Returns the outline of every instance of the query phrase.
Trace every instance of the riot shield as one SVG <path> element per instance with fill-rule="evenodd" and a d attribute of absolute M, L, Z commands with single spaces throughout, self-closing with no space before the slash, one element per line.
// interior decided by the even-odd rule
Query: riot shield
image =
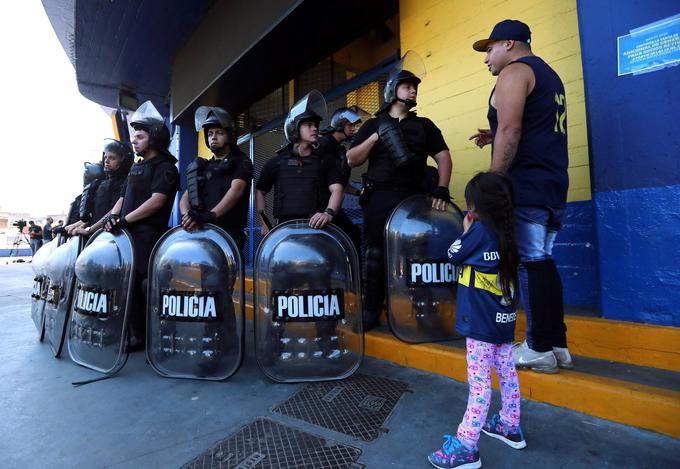
<path fill-rule="evenodd" d="M 45 333 L 56 358 L 60 356 L 65 342 L 69 321 L 69 317 L 75 281 L 75 263 L 83 244 L 81 236 L 75 236 L 56 248 L 46 261 L 45 270 L 49 285 L 46 295 L 46 302 L 44 310 L 44 323 Z"/>
<path fill-rule="evenodd" d="M 57 241 L 52 241 L 42 246 L 34 255 L 32 261 L 32 268 L 34 272 L 34 280 L 31 298 L 31 317 L 39 334 L 39 340 L 43 342 L 44 336 L 44 311 L 49 284 L 45 269 L 47 260 L 58 246 Z"/>
<path fill-rule="evenodd" d="M 319 381 L 347 378 L 359 367 L 364 353 L 358 257 L 350 239 L 337 227 L 329 225 L 323 229 L 313 229 L 308 226 L 308 220 L 293 220 L 279 225 L 264 238 L 257 251 L 254 269 L 254 311 L 256 359 L 263 372 L 272 380 L 282 382 Z"/>
<path fill-rule="evenodd" d="M 75 263 L 76 286 L 72 310 L 68 349 L 73 361 L 88 368 L 110 375 L 120 370 L 127 360 L 127 325 L 134 275 L 134 255 L 132 238 L 126 230 L 121 229 L 112 233 L 101 230 L 92 236 Z"/>
<path fill-rule="evenodd" d="M 423 195 L 417 195 L 404 200 L 394 210 L 385 226 L 385 237 L 388 317 L 390 326 L 395 336 L 408 343 L 418 343 L 451 340 L 459 337 L 455 331 L 455 304 L 458 274 L 458 269 L 448 262 L 447 250 L 453 240 L 463 233 L 463 217 L 459 209 L 453 204 L 448 205 L 446 212 L 431 208 L 432 199 Z"/>
<path fill-rule="evenodd" d="M 197 231 L 189 232 L 180 227 L 170 230 L 156 244 L 150 259 L 146 349 L 147 359 L 156 372 L 165 377 L 222 380 L 234 374 L 242 362 L 244 350 L 244 310 L 245 306 L 243 268 L 240 252 L 234 241 L 223 229 L 211 224 L 207 224 Z"/>

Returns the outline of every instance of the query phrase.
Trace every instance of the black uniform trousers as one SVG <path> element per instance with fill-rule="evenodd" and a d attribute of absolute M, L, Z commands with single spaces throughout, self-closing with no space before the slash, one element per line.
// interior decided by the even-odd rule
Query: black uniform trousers
<path fill-rule="evenodd" d="M 338 227 L 349 237 L 357 252 L 358 258 L 361 259 L 361 229 L 355 225 L 342 208 L 332 219 L 332 223 Z"/>
<path fill-rule="evenodd" d="M 151 253 L 156 243 L 167 230 L 167 227 L 144 224 L 133 224 L 128 229 L 133 240 L 134 252 L 135 277 L 129 315 L 129 333 L 133 337 L 144 342 L 146 335 L 147 278 Z"/>
<path fill-rule="evenodd" d="M 408 197 L 418 193 L 414 190 L 402 190 L 396 191 L 381 189 L 373 189 L 366 199 L 363 205 L 364 211 L 363 215 L 364 221 L 363 227 L 364 243 L 363 281 L 364 295 L 364 324 L 370 328 L 377 320 L 382 310 L 385 300 L 386 287 L 385 268 L 385 236 L 384 231 L 387 220 L 398 204 Z"/>

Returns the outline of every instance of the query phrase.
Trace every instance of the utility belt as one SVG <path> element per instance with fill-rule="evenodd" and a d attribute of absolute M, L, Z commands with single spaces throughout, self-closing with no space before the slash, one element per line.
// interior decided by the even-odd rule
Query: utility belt
<path fill-rule="evenodd" d="M 359 203 L 363 208 L 368 200 L 372 192 L 377 191 L 402 192 L 406 192 L 419 193 L 423 192 L 421 185 L 411 184 L 403 184 L 372 181 L 362 177 L 362 188 L 359 197 Z"/>
<path fill-rule="evenodd" d="M 367 180 L 363 183 L 361 193 L 369 192 L 378 190 L 379 191 L 406 192 L 413 192 L 418 193 L 423 192 L 422 187 L 418 184 L 402 184 L 387 182 L 380 182 Z"/>

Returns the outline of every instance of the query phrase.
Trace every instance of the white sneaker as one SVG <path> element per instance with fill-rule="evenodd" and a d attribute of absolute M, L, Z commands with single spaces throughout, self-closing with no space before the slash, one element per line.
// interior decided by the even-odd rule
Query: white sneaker
<path fill-rule="evenodd" d="M 569 369 L 573 369 L 574 367 L 573 361 L 568 348 L 553 347 L 553 352 L 557 361 L 557 364 L 559 368 Z"/>
<path fill-rule="evenodd" d="M 530 369 L 537 372 L 541 372 L 551 374 L 558 373 L 557 359 L 552 351 L 544 352 L 536 352 L 529 347 L 526 341 L 514 345 L 512 349 L 513 358 L 516 366 L 518 368 Z"/>

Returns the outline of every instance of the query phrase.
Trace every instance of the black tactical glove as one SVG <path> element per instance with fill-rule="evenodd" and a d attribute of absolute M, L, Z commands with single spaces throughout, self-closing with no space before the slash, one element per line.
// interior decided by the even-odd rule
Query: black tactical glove
<path fill-rule="evenodd" d="M 119 220 L 119 216 L 114 214 L 107 214 L 102 220 L 102 227 L 107 231 L 111 231 L 115 229 L 116 228 L 115 223 Z M 109 225 L 112 227 L 109 229 L 107 229 L 107 225 Z"/>
<path fill-rule="evenodd" d="M 215 213 L 211 211 L 207 211 L 203 210 L 203 211 L 191 209 L 188 214 L 191 219 L 195 222 L 199 224 L 203 224 L 210 223 L 214 222 L 215 218 L 216 218 Z"/>
<path fill-rule="evenodd" d="M 451 203 L 452 201 L 448 187 L 442 186 L 437 186 L 431 193 L 432 197 L 436 199 L 440 199 L 446 201 L 447 203 Z"/>

